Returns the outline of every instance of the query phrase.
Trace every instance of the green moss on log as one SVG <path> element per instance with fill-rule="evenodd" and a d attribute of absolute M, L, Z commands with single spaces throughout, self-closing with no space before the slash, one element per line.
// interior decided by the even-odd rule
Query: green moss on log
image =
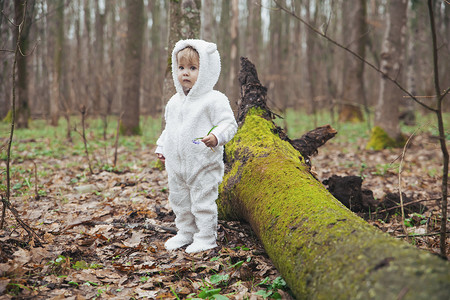
<path fill-rule="evenodd" d="M 259 116 L 264 115 L 262 110 L 253 108 L 249 111 L 243 124 L 232 141 L 226 147 L 226 157 L 232 164 L 220 188 L 218 203 L 221 218 L 246 220 L 252 227 L 264 246 L 268 254 L 298 299 L 405 299 L 444 299 L 450 295 L 450 265 L 440 259 L 393 238 L 371 226 L 346 208 L 329 193 L 324 186 L 310 174 L 299 153 L 288 143 L 283 141 L 273 132 L 274 123 Z"/>

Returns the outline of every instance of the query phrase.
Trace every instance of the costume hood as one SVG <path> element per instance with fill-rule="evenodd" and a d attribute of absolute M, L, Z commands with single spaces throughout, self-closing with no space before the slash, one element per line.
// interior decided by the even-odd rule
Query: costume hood
<path fill-rule="evenodd" d="M 190 39 L 185 40 L 181 40 L 176 43 L 172 53 L 172 74 L 175 87 L 178 93 L 184 96 L 183 88 L 177 78 L 178 65 L 177 60 L 177 53 L 188 46 L 192 47 L 199 53 L 199 72 L 197 80 L 188 95 L 193 97 L 200 96 L 212 90 L 219 78 L 221 68 L 220 57 L 216 44 L 204 41 L 205 40 Z"/>

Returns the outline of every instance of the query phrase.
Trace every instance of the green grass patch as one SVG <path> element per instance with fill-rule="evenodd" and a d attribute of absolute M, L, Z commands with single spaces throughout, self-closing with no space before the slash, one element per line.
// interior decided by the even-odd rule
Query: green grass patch
<path fill-rule="evenodd" d="M 67 138 L 67 123 L 65 119 L 61 119 L 57 127 L 53 127 L 45 120 L 31 120 L 28 129 L 15 129 L 12 144 L 10 166 L 12 196 L 30 195 L 34 194 L 35 174 L 33 161 L 37 162 L 37 174 L 38 180 L 63 169 L 75 174 L 89 172 L 87 162 L 84 143 L 80 134 L 82 130 L 80 117 L 71 117 L 71 142 Z M 142 136 L 119 136 L 118 146 L 123 149 L 118 158 L 117 166 L 113 167 L 114 151 L 118 118 L 110 115 L 105 132 L 104 120 L 91 118 L 85 121 L 86 126 L 85 130 L 88 150 L 94 173 L 103 171 L 112 172 L 119 172 L 127 168 L 137 165 L 149 166 L 149 161 L 132 161 L 129 154 L 140 150 L 147 150 L 153 147 L 161 132 L 161 118 L 141 117 Z M 7 156 L 7 144 L 10 134 L 10 124 L 0 121 L 0 163 L 6 164 Z M 6 192 L 6 172 L 0 172 L 0 192 Z M 83 180 L 74 175 L 72 179 L 83 183 Z M 46 195 L 46 190 L 39 190 L 40 195 Z"/>
<path fill-rule="evenodd" d="M 343 123 L 338 121 L 338 116 L 325 111 L 318 112 L 315 116 L 309 115 L 301 111 L 287 110 L 282 119 L 279 118 L 275 119 L 275 123 L 284 129 L 284 124 L 287 124 L 289 138 L 294 139 L 299 138 L 307 132 L 314 129 L 319 126 L 330 124 L 339 133 L 329 143 L 343 143 L 356 145 L 356 142 L 360 139 L 369 140 L 371 131 L 373 124 L 374 116 L 370 114 L 369 119 L 371 123 L 370 129 L 367 120 L 367 115 L 365 115 L 365 121 L 361 123 Z M 421 131 L 438 137 L 437 120 L 435 114 L 430 113 L 426 114 L 416 113 L 416 126 L 408 126 L 401 122 L 400 123 L 402 133 L 408 136 L 414 132 L 421 127 Z M 444 127 L 446 131 L 446 139 L 450 141 L 450 113 L 445 113 L 443 117 L 444 121 Z"/>

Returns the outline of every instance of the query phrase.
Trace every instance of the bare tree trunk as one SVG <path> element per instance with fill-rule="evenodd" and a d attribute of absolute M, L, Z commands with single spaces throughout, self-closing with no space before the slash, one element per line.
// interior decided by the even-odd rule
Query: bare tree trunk
<path fill-rule="evenodd" d="M 7 59 L 8 53 L 4 52 L 0 52 L 0 95 L 3 95 L 0 98 L 0 120 L 2 120 L 7 114 L 10 107 L 10 94 L 8 86 L 10 86 L 9 81 L 11 80 L 7 72 L 10 68 L 9 64 L 9 60 Z M 7 41 L 9 35 L 7 35 L 5 31 L 3 22 L 4 18 L 4 13 L 0 13 L 0 41 Z M 0 0 L 0 11 L 5 11 L 5 0 Z M 0 47 L 4 44 L 1 42 Z"/>
<path fill-rule="evenodd" d="M 92 35 L 91 24 L 91 15 L 90 11 L 91 5 L 91 0 L 84 0 L 84 15 L 84 34 L 81 36 L 85 38 L 85 46 L 83 50 L 82 62 L 85 62 L 85 71 L 82 75 L 81 81 L 84 86 L 84 101 L 88 111 L 92 112 L 92 108 L 94 108 L 94 115 L 96 112 L 96 103 L 94 103 L 93 91 L 92 86 L 94 73 L 93 75 L 92 69 L 92 57 L 91 53 L 93 53 L 92 48 L 92 40 L 91 33 Z"/>
<path fill-rule="evenodd" d="M 262 30 L 261 27 L 261 5 L 252 0 L 247 0 L 247 5 L 249 13 L 248 18 L 246 30 L 246 52 L 249 59 L 253 61 L 257 65 L 259 65 L 261 53 Z"/>
<path fill-rule="evenodd" d="M 201 6 L 202 4 L 201 15 L 201 35 L 200 35 L 203 40 L 209 41 L 213 41 L 214 39 L 214 17 L 213 5 L 212 0 L 203 0 Z"/>
<path fill-rule="evenodd" d="M 106 76 L 107 77 L 106 90 L 106 111 L 108 115 L 112 113 L 112 109 L 114 101 L 118 99 L 117 95 L 119 78 L 117 70 L 118 62 L 116 55 L 116 43 L 115 39 L 116 35 L 116 16 L 115 1 L 107 1 L 105 4 L 105 9 L 108 13 L 107 15 L 109 18 L 109 23 L 107 27 L 108 31 L 108 36 L 109 44 L 108 51 L 109 63 L 107 68 L 108 72 Z"/>
<path fill-rule="evenodd" d="M 364 62 L 350 58 L 348 54 L 345 60 L 346 64 L 344 67 L 344 81 L 343 94 L 342 98 L 345 103 L 341 107 L 339 116 L 339 120 L 343 122 L 360 122 L 364 120 L 361 107 L 367 107 L 365 102 L 364 79 Z M 349 48 L 364 59 L 365 57 L 365 51 L 367 30 L 366 21 L 366 0 L 351 1 L 351 12 L 348 23 L 350 40 Z M 348 35 L 348 31 L 344 34 Z M 350 6 L 350 3 L 345 4 Z"/>
<path fill-rule="evenodd" d="M 96 58 L 95 77 L 95 103 L 97 103 L 94 107 L 98 110 L 93 113 L 98 113 L 102 115 L 105 121 L 107 116 L 107 107 L 104 95 L 104 86 L 103 82 L 105 81 L 104 74 L 104 31 L 106 15 L 105 16 L 105 11 L 102 11 L 97 0 L 96 7 L 95 30 L 96 35 L 94 44 L 96 49 L 95 54 Z"/>
<path fill-rule="evenodd" d="M 176 91 L 173 82 L 171 71 L 171 52 L 176 42 L 181 39 L 192 39 L 200 37 L 201 20 L 200 16 L 201 6 L 201 0 L 169 0 L 170 15 L 169 18 L 169 28 L 168 53 L 168 63 L 166 66 L 163 90 L 163 98 L 160 100 L 163 108 L 165 104 Z"/>
<path fill-rule="evenodd" d="M 58 122 L 60 115 L 60 111 L 61 107 L 65 107 L 64 103 L 61 103 L 64 101 L 61 87 L 62 87 L 63 68 L 64 50 L 64 0 L 59 0 L 56 2 L 54 2 L 54 8 L 56 12 L 54 20 L 56 21 L 52 25 L 52 30 L 55 43 L 54 42 L 53 57 L 53 64 L 51 70 L 52 71 L 51 92 L 50 112 L 51 120 L 50 124 L 53 126 L 58 126 Z"/>
<path fill-rule="evenodd" d="M 406 82 L 407 88 L 413 95 L 417 95 L 416 81 L 416 77 L 418 73 L 415 70 L 415 62 L 417 61 L 416 44 L 418 40 L 417 27 L 417 9 L 416 5 L 412 2 L 410 2 L 410 12 L 411 16 L 409 19 L 409 23 L 408 29 L 409 33 L 409 37 L 407 41 L 408 44 L 407 49 L 407 54 L 408 54 L 406 62 L 407 62 Z M 415 107 L 413 101 L 407 101 L 404 105 L 405 111 L 401 113 L 402 118 L 405 124 L 411 126 L 415 125 Z"/>
<path fill-rule="evenodd" d="M 314 115 L 314 127 L 318 126 L 317 125 L 316 114 L 317 107 L 316 109 L 315 97 L 316 95 L 315 90 L 314 73 L 315 42 L 313 34 L 309 29 L 306 34 L 307 48 L 306 53 L 307 75 L 306 80 L 309 106 L 308 109 L 309 114 Z M 316 19 L 311 17 L 311 0 L 307 0 L 306 5 L 306 19 L 309 24 L 315 24 Z M 317 15 L 317 8 L 315 11 L 315 15 Z"/>
<path fill-rule="evenodd" d="M 230 100 L 231 107 L 236 115 L 238 105 L 239 93 L 237 77 L 237 73 L 239 68 L 239 59 L 238 55 L 239 43 L 239 31 L 238 33 L 239 25 L 239 0 L 232 0 L 232 11 L 231 28 L 231 32 L 230 39 L 231 37 L 230 64 L 230 69 L 229 78 L 227 86 L 227 95 Z"/>
<path fill-rule="evenodd" d="M 221 59 L 221 75 L 218 82 L 218 89 L 227 94 L 228 94 L 227 86 L 231 64 L 230 51 L 225 49 L 231 49 L 230 31 L 231 25 L 231 19 L 230 15 L 231 9 L 230 5 L 231 1 L 222 1 L 221 6 L 220 24 L 219 37 L 228 37 L 226 38 L 218 38 L 218 48 L 220 53 Z"/>
<path fill-rule="evenodd" d="M 28 128 L 28 121 L 30 117 L 29 98 L 28 75 L 29 70 L 27 65 L 28 61 L 29 41 L 29 34 L 31 25 L 32 15 L 35 3 L 34 1 L 15 0 L 15 23 L 23 27 L 18 44 L 21 49 L 17 58 L 17 96 L 18 100 L 16 112 L 17 117 L 16 122 L 18 128 Z M 19 31 L 19 27 L 17 25 L 15 32 L 15 39 L 17 40 Z"/>
<path fill-rule="evenodd" d="M 377 150 L 389 147 L 394 147 L 402 144 L 402 139 L 399 124 L 399 105 L 402 100 L 402 93 L 395 85 L 388 81 L 385 77 L 381 77 L 379 90 L 380 92 L 376 107 L 375 118 L 375 126 L 373 129 L 372 135 L 367 147 Z M 406 18 L 407 0 L 388 1 L 388 11 L 387 26 L 385 34 L 381 56 L 381 70 L 390 77 L 396 79 L 400 82 L 404 65 L 404 51 L 406 27 Z"/>
<path fill-rule="evenodd" d="M 150 113 L 155 116 L 161 113 L 160 106 L 161 100 L 161 96 L 163 92 L 162 86 L 164 82 L 164 73 L 166 64 L 161 62 L 166 62 L 160 58 L 163 57 L 163 47 L 166 43 L 162 37 L 162 9 L 160 5 L 159 1 L 155 1 L 151 4 L 153 5 L 151 10 L 152 20 L 152 26 L 150 34 L 150 38 L 152 46 L 150 50 L 150 63 L 155 69 L 153 74 L 151 74 L 152 81 L 150 95 L 151 108 Z"/>
<path fill-rule="evenodd" d="M 127 0 L 127 38 L 125 52 L 125 66 L 123 74 L 123 85 L 121 105 L 123 113 L 124 113 L 122 121 L 121 132 L 126 135 L 136 135 L 141 134 L 140 124 L 139 126 L 140 108 L 139 106 L 140 96 L 141 60 L 142 56 L 144 25 L 144 5 L 143 0 Z"/>

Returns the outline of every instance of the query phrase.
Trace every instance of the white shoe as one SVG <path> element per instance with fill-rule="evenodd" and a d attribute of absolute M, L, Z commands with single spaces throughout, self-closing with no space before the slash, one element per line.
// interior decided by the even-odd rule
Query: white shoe
<path fill-rule="evenodd" d="M 190 244 L 193 242 L 193 234 L 191 233 L 177 233 L 177 235 L 167 240 L 165 244 L 165 248 L 168 250 L 174 250 L 179 248 L 185 245 Z"/>
<path fill-rule="evenodd" d="M 216 236 L 211 236 L 213 237 L 196 237 L 194 238 L 194 242 L 186 248 L 186 252 L 189 253 L 195 253 L 204 251 L 217 247 L 216 240 Z"/>

